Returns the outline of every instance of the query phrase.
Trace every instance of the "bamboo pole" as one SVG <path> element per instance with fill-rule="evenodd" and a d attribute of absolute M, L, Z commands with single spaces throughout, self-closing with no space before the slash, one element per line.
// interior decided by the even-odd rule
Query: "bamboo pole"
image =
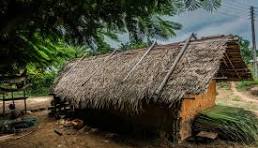
<path fill-rule="evenodd" d="M 193 35 L 193 32 L 188 39 L 186 41 L 182 49 L 177 56 L 169 70 L 162 82 L 156 91 L 155 90 L 154 96 L 155 98 L 155 96 L 158 97 L 163 88 L 166 84 L 168 80 L 170 75 L 171 75 L 175 68 L 177 64 L 184 54 L 189 44 L 191 39 L 192 39 Z"/>
<path fill-rule="evenodd" d="M 123 78 L 123 82 L 127 79 L 128 79 L 131 74 L 135 69 L 142 61 L 151 50 L 152 50 L 156 43 L 156 41 L 153 42 L 153 43 L 144 54 L 141 58 L 134 66 L 128 73 L 124 79 Z"/>

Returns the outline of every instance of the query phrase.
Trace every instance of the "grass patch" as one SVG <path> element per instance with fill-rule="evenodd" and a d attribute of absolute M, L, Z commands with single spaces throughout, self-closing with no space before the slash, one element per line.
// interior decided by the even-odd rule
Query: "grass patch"
<path fill-rule="evenodd" d="M 247 111 L 241 108 L 222 106 L 217 105 L 200 113 L 198 117 L 195 120 L 193 124 L 193 131 L 197 132 L 202 131 L 207 131 L 214 132 L 218 133 L 220 138 L 232 141 L 241 142 L 239 143 L 249 144 L 254 143 L 257 141 L 258 137 L 258 120 L 255 114 L 249 111 Z"/>
<path fill-rule="evenodd" d="M 29 96 L 48 96 L 49 94 L 49 88 L 43 87 L 39 89 L 31 89 L 29 93 Z"/>
<path fill-rule="evenodd" d="M 228 82 L 222 81 L 217 83 L 218 88 L 220 88 L 226 90 L 230 90 L 230 83 Z"/>
<path fill-rule="evenodd" d="M 232 101 L 240 101 L 241 100 L 240 97 L 236 96 L 237 97 L 232 98 Z"/>
<path fill-rule="evenodd" d="M 258 87 L 258 79 L 251 81 L 241 81 L 237 83 L 237 89 L 240 91 L 244 91 L 249 89 L 252 88 L 252 87 L 257 85 Z"/>

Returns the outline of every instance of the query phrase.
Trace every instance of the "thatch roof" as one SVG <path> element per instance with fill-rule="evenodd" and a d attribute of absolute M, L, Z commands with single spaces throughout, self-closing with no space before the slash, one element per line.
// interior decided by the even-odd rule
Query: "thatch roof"
<path fill-rule="evenodd" d="M 119 52 L 112 55 L 108 54 L 104 55 L 96 56 L 81 60 L 75 60 L 67 64 L 57 80 L 52 92 L 55 96 L 72 102 L 76 107 L 101 109 L 106 108 L 129 112 L 137 112 L 142 107 L 142 103 L 151 101 L 155 103 L 167 104 L 170 105 L 182 99 L 185 94 L 199 94 L 205 92 L 210 81 L 217 77 L 222 77 L 231 80 L 250 79 L 251 75 L 245 64 L 241 59 L 238 41 L 234 36 L 220 36 L 218 37 L 209 37 L 191 41 L 186 52 L 177 64 L 174 71 L 170 76 L 158 99 L 153 101 L 153 95 L 155 91 L 159 86 L 170 68 L 172 63 L 184 44 L 183 42 L 164 45 L 156 45 L 125 81 L 123 81 L 127 74 L 138 61 L 146 51 L 146 49 L 136 49 L 123 52 Z"/>

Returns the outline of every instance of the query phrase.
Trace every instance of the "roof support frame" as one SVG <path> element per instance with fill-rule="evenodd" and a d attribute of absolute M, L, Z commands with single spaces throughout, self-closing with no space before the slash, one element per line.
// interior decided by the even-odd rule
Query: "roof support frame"
<path fill-rule="evenodd" d="M 230 64 L 232 68 L 235 72 L 239 79 L 241 79 L 241 77 L 238 72 L 235 68 L 235 67 L 231 61 L 227 53 L 225 51 L 225 56 Z"/>
<path fill-rule="evenodd" d="M 166 84 L 168 80 L 170 75 L 171 75 L 175 68 L 177 64 L 185 53 L 185 51 L 186 51 L 189 44 L 194 35 L 194 33 L 192 33 L 186 41 L 182 49 L 181 51 L 180 49 L 180 51 L 172 65 L 169 70 L 165 77 L 158 88 L 154 93 L 154 97 L 156 98 L 160 95 L 160 91 L 161 92 L 163 88 Z"/>

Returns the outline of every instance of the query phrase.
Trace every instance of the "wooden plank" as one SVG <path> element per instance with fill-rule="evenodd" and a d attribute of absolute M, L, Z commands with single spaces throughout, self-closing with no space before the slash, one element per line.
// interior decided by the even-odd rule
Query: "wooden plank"
<path fill-rule="evenodd" d="M 195 99 L 195 95 L 191 94 L 186 94 L 182 97 L 185 99 Z"/>
<path fill-rule="evenodd" d="M 6 98 L 0 99 L 6 101 L 20 100 L 25 100 L 29 97 L 24 96 L 26 97 L 23 96 L 23 97 L 10 98 Z"/>
<path fill-rule="evenodd" d="M 218 137 L 218 133 L 203 131 L 199 132 L 196 136 L 206 138 L 208 138 L 214 140 Z"/>
<path fill-rule="evenodd" d="M 175 68 L 177 64 L 184 54 L 189 44 L 191 39 L 192 39 L 193 35 L 193 32 L 188 39 L 186 41 L 182 49 L 177 56 L 169 70 L 162 82 L 158 88 L 155 92 L 154 94 L 156 97 L 159 96 L 161 91 L 166 84 L 168 79 L 169 79 L 170 74 L 171 75 Z"/>
<path fill-rule="evenodd" d="M 216 77 L 213 79 L 218 80 L 227 80 L 229 78 L 227 77 Z"/>
<path fill-rule="evenodd" d="M 30 85 L 31 87 L 31 84 L 27 84 L 21 88 L 17 89 L 19 88 L 6 88 L 0 87 L 0 93 L 9 92 L 13 92 L 22 91 L 29 87 Z"/>
<path fill-rule="evenodd" d="M 134 66 L 128 73 L 124 79 L 123 78 L 123 82 L 127 79 L 128 79 L 131 74 L 136 68 L 143 60 L 150 51 L 152 50 L 156 43 L 156 41 L 153 42 L 153 43 L 144 54 L 141 58 Z"/>
<path fill-rule="evenodd" d="M 25 81 L 26 81 L 27 77 L 25 76 L 20 76 L 16 77 L 18 76 L 12 77 L 2 77 L 4 76 L 0 77 L 0 83 L 9 83 L 13 84 L 17 83 L 21 83 Z"/>

